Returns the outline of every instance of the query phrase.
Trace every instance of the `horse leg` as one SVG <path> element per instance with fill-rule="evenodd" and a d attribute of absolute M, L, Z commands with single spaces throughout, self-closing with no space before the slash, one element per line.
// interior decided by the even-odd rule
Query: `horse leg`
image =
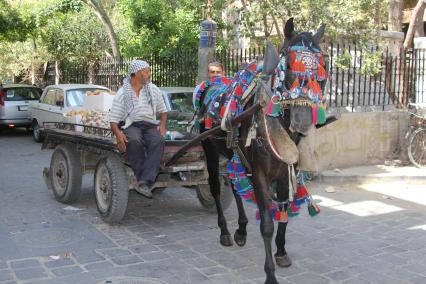
<path fill-rule="evenodd" d="M 286 228 L 288 223 L 286 222 L 279 222 L 275 241 L 277 247 L 277 251 L 275 254 L 275 260 L 277 265 L 281 267 L 287 267 L 291 266 L 292 262 L 285 249 L 285 240 Z"/>
<path fill-rule="evenodd" d="M 218 225 L 221 230 L 220 243 L 224 246 L 232 246 L 233 243 L 230 232 L 228 231 L 227 224 L 220 201 L 220 194 L 219 155 L 215 150 L 215 148 L 211 140 L 207 139 L 202 142 L 202 144 L 206 157 L 207 164 L 207 168 L 209 175 L 208 182 L 209 180 L 210 191 L 215 201 L 218 217 Z"/>
<path fill-rule="evenodd" d="M 247 232 L 246 228 L 248 221 L 244 208 L 243 204 L 242 199 L 234 189 L 233 192 L 238 210 L 238 216 L 239 214 L 238 221 L 239 228 L 235 231 L 234 236 L 234 240 L 238 246 L 244 246 L 246 243 L 247 236 Z"/>
<path fill-rule="evenodd" d="M 265 284 L 277 284 L 278 282 L 275 276 L 275 267 L 272 256 L 272 249 L 271 244 L 274 231 L 274 224 L 269 211 L 270 200 L 265 200 L 262 188 L 267 192 L 268 184 L 266 177 L 259 178 L 258 176 L 254 181 L 255 187 L 255 192 L 259 211 L 260 219 L 260 230 L 264 241 L 265 251 L 265 261 L 264 270 L 267 276 Z"/>
<path fill-rule="evenodd" d="M 275 240 L 276 248 L 277 246 L 277 251 L 275 254 L 275 260 L 277 265 L 281 267 L 287 267 L 291 266 L 292 262 L 285 249 L 285 238 L 286 230 L 288 222 L 279 222 Z M 285 178 L 279 180 L 278 185 L 277 196 L 280 201 L 284 201 L 288 199 L 288 182 Z M 288 209 L 286 207 L 284 210 Z"/>

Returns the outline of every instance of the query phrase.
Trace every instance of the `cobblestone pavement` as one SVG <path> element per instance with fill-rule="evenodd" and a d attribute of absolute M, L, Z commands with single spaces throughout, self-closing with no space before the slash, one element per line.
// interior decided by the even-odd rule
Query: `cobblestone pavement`
<path fill-rule="evenodd" d="M 169 283 L 263 283 L 265 278 L 263 270 L 264 256 L 263 244 L 255 218 L 255 208 L 247 203 L 246 208 L 250 219 L 248 243 L 244 248 L 237 247 L 223 248 L 218 241 L 219 233 L 216 214 L 209 213 L 200 206 L 194 191 L 189 189 L 173 188 L 155 192 L 153 200 L 148 200 L 134 192 L 130 193 L 128 210 L 124 219 L 119 225 L 111 226 L 101 220 L 97 212 L 92 188 L 93 176 L 85 176 L 82 199 L 70 207 L 55 201 L 52 193 L 46 190 L 41 174 L 43 167 L 49 165 L 51 151 L 40 151 L 40 144 L 34 143 L 29 135 L 22 131 L 13 131 L 0 134 L 0 283 L 142 283 L 146 284 Z M 290 220 L 287 237 L 287 249 L 294 264 L 288 269 L 277 268 L 276 274 L 281 283 L 426 283 L 426 186 L 417 183 L 367 184 L 328 184 L 315 180 L 309 188 L 321 205 L 321 214 L 312 219 L 304 209 L 300 216 Z M 232 205 L 226 212 L 230 229 L 235 230 L 237 223 L 236 207 Z M 401 190 L 392 190 L 393 185 Z"/>

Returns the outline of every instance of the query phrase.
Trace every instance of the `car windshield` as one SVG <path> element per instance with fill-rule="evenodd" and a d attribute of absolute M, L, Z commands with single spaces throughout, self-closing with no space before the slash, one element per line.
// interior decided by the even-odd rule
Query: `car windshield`
<path fill-rule="evenodd" d="M 108 90 L 96 88 L 80 88 L 82 89 L 77 89 L 67 90 L 66 95 L 66 105 L 69 107 L 75 107 L 82 106 L 84 101 L 84 96 L 87 94 L 94 94 L 105 93 L 110 94 L 110 91 Z"/>
<path fill-rule="evenodd" d="M 176 110 L 180 112 L 185 112 L 192 113 L 194 112 L 192 100 L 192 93 L 186 92 L 184 93 L 173 93 L 169 94 L 170 101 L 172 110 Z"/>
<path fill-rule="evenodd" d="M 41 97 L 42 90 L 38 88 L 24 87 L 17 87 L 13 88 L 5 89 L 6 96 L 5 99 L 7 101 L 14 101 L 33 100 L 37 100 Z"/>

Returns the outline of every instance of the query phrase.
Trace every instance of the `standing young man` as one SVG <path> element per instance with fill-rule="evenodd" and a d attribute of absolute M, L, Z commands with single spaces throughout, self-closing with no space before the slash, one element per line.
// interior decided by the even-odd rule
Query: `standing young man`
<path fill-rule="evenodd" d="M 209 80 L 215 77 L 221 77 L 225 76 L 225 72 L 224 71 L 223 66 L 220 62 L 217 61 L 209 63 L 208 68 L 208 78 Z M 202 84 L 198 84 L 195 88 L 194 92 L 193 93 L 193 102 L 194 108 L 196 108 L 195 104 L 196 96 L 198 92 L 201 85 Z"/>
<path fill-rule="evenodd" d="M 109 119 L 111 128 L 117 139 L 117 145 L 120 152 L 127 152 L 127 157 L 137 179 L 139 186 L 136 190 L 145 197 L 152 198 L 152 188 L 158 173 L 165 142 L 164 138 L 166 133 L 167 110 L 161 92 L 156 85 L 150 82 L 151 74 L 150 66 L 147 62 L 140 60 L 135 60 L 130 63 L 127 77 L 123 80 L 123 86 L 119 89 L 115 98 L 110 112 Z M 156 120 L 157 113 L 160 114 L 160 121 Z M 119 124 L 124 122 L 124 126 L 120 129 Z"/>

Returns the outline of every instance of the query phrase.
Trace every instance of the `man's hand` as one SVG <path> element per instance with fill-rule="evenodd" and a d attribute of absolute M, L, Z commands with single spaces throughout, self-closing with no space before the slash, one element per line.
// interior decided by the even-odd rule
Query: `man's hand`
<path fill-rule="evenodd" d="M 162 136 L 165 137 L 166 135 L 167 116 L 167 114 L 165 111 L 164 113 L 160 113 L 160 124 L 158 128 L 159 131 Z"/>
<path fill-rule="evenodd" d="M 120 152 L 122 153 L 126 151 L 126 143 L 128 142 L 126 137 L 121 131 L 119 135 L 116 135 L 117 139 L 117 145 Z"/>
<path fill-rule="evenodd" d="M 116 137 L 117 141 L 117 146 L 120 152 L 122 153 L 126 151 L 126 143 L 128 142 L 126 137 L 124 133 L 120 130 L 117 123 L 111 122 L 110 125 L 111 129 Z"/>
<path fill-rule="evenodd" d="M 166 135 L 166 127 L 162 125 L 161 124 L 158 128 L 159 131 L 161 136 L 165 137 Z"/>

